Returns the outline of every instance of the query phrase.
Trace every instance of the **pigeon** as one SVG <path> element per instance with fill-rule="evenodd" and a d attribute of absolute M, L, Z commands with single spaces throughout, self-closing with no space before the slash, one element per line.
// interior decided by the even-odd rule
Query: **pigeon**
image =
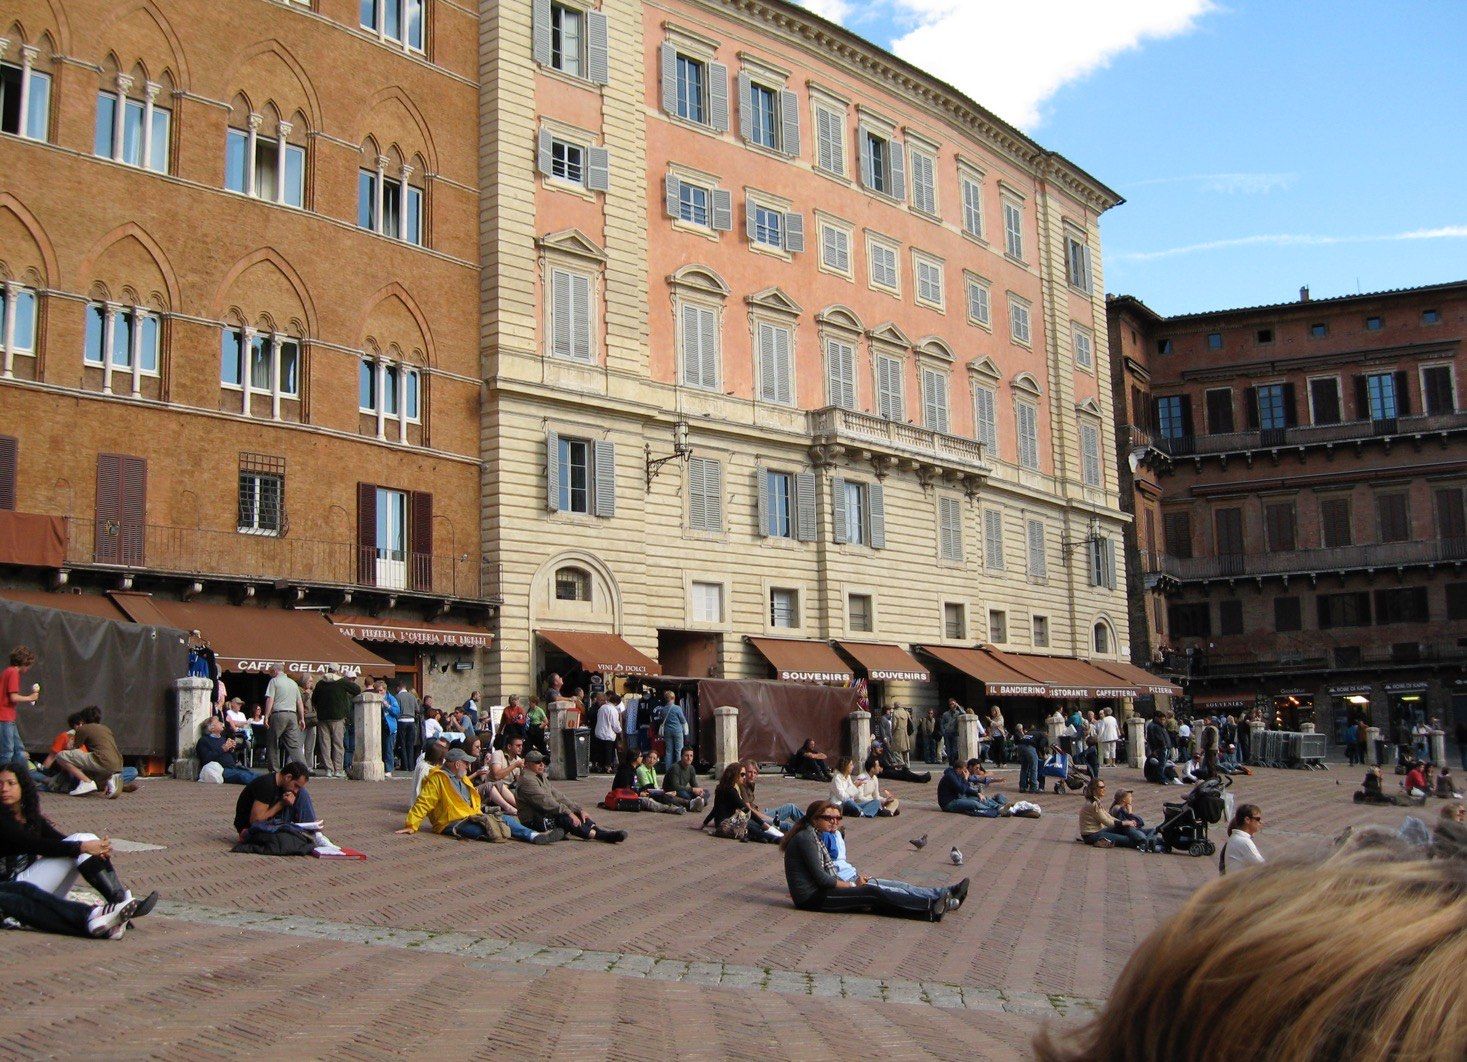
<path fill-rule="evenodd" d="M 963 855 L 957 847 L 953 846 L 950 852 L 950 859 L 953 864 L 959 866 L 963 865 L 964 859 Z"/>
<path fill-rule="evenodd" d="M 909 842 L 915 849 L 920 850 L 924 848 L 928 842 L 928 836 L 925 832 L 920 838 L 912 839 Z"/>

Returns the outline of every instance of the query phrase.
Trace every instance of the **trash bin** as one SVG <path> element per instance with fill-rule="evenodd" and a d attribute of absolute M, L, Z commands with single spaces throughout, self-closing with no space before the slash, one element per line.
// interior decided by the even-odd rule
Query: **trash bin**
<path fill-rule="evenodd" d="M 565 763 L 565 777 L 572 780 L 589 777 L 589 755 L 590 729 L 585 727 L 568 728 L 563 731 Z"/>

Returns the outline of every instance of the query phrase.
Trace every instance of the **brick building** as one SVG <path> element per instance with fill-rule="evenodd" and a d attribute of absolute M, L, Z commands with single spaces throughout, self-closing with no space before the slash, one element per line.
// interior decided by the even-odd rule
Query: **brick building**
<path fill-rule="evenodd" d="M 1459 363 L 1467 318 L 1467 283 L 1312 300 L 1305 288 L 1297 302 L 1161 318 L 1129 295 L 1108 300 L 1112 356 L 1117 363 L 1120 456 L 1132 481 L 1135 542 L 1127 543 L 1140 569 L 1132 627 L 1138 659 L 1164 660 L 1185 678 L 1196 705 L 1261 706 L 1287 726 L 1308 720 L 1338 740 L 1348 719 L 1357 714 L 1394 733 L 1424 717 L 1451 723 L 1467 713 L 1467 459 L 1467 414 L 1462 405 Z"/>

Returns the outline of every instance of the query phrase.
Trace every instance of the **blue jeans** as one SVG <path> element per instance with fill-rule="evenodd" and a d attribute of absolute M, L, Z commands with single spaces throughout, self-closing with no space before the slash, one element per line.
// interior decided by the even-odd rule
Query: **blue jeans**
<path fill-rule="evenodd" d="M 1140 830 L 1133 828 L 1104 829 L 1083 837 L 1087 844 L 1092 844 L 1097 840 L 1103 838 L 1109 841 L 1116 847 L 1135 848 L 1146 848 L 1149 844 L 1149 838 Z"/>
<path fill-rule="evenodd" d="M 804 814 L 803 810 L 792 803 L 787 803 L 774 809 L 765 811 L 766 816 L 782 831 L 787 832 L 792 825 Z"/>
<path fill-rule="evenodd" d="M 665 753 L 664 762 L 668 764 L 675 764 L 680 762 L 681 753 L 685 743 L 685 732 L 680 728 L 669 728 L 664 730 L 662 734 L 665 744 Z"/>
<path fill-rule="evenodd" d="M 527 842 L 532 842 L 537 833 L 521 823 L 515 815 L 503 814 L 503 819 L 510 829 L 512 839 Z"/>
<path fill-rule="evenodd" d="M 395 771 L 395 749 L 396 729 L 388 727 L 384 722 L 383 727 L 383 737 L 382 741 L 384 770 L 389 773 Z"/>
<path fill-rule="evenodd" d="M 999 817 L 1001 802 L 991 799 L 982 799 L 970 797 L 961 797 L 949 802 L 943 811 L 979 817 Z"/>
<path fill-rule="evenodd" d="M 25 925 L 46 932 L 88 937 L 88 920 L 92 910 L 90 906 L 55 896 L 31 883 L 7 881 L 0 883 L 0 916 L 11 917 Z"/>
<path fill-rule="evenodd" d="M 870 800 L 862 802 L 849 799 L 842 802 L 841 809 L 843 814 L 855 817 L 876 817 L 881 807 L 881 802 L 877 800 Z"/>
<path fill-rule="evenodd" d="M 927 917 L 932 902 L 942 890 L 924 888 L 890 880 L 870 880 L 866 885 L 847 888 L 830 888 L 814 900 L 801 906 L 807 909 L 838 913 L 866 911 L 887 915 L 911 917 Z"/>
<path fill-rule="evenodd" d="M 445 835 L 471 840 L 485 840 L 488 832 L 477 822 L 461 820 L 455 823 L 451 823 L 445 830 Z M 511 831 L 513 837 L 513 829 Z"/>
<path fill-rule="evenodd" d="M 1028 746 L 1019 746 L 1020 770 L 1019 785 L 1021 792 L 1034 792 L 1039 790 L 1038 772 L 1039 768 L 1039 759 L 1036 750 Z"/>
<path fill-rule="evenodd" d="M 28 759 L 19 735 L 17 722 L 0 722 L 0 764 L 6 765 L 17 762 L 24 762 Z"/>
<path fill-rule="evenodd" d="M 223 772 L 224 783 L 243 785 L 247 785 L 259 776 L 258 772 L 243 767 L 224 767 Z"/>

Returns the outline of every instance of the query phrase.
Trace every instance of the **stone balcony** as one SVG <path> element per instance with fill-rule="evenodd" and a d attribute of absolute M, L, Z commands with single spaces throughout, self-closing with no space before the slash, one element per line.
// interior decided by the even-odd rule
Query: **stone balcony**
<path fill-rule="evenodd" d="M 986 459 L 982 442 L 839 407 L 823 407 L 807 414 L 816 461 L 829 461 L 844 455 L 871 462 L 879 475 L 903 466 L 925 480 L 947 478 L 972 491 L 995 470 Z"/>

